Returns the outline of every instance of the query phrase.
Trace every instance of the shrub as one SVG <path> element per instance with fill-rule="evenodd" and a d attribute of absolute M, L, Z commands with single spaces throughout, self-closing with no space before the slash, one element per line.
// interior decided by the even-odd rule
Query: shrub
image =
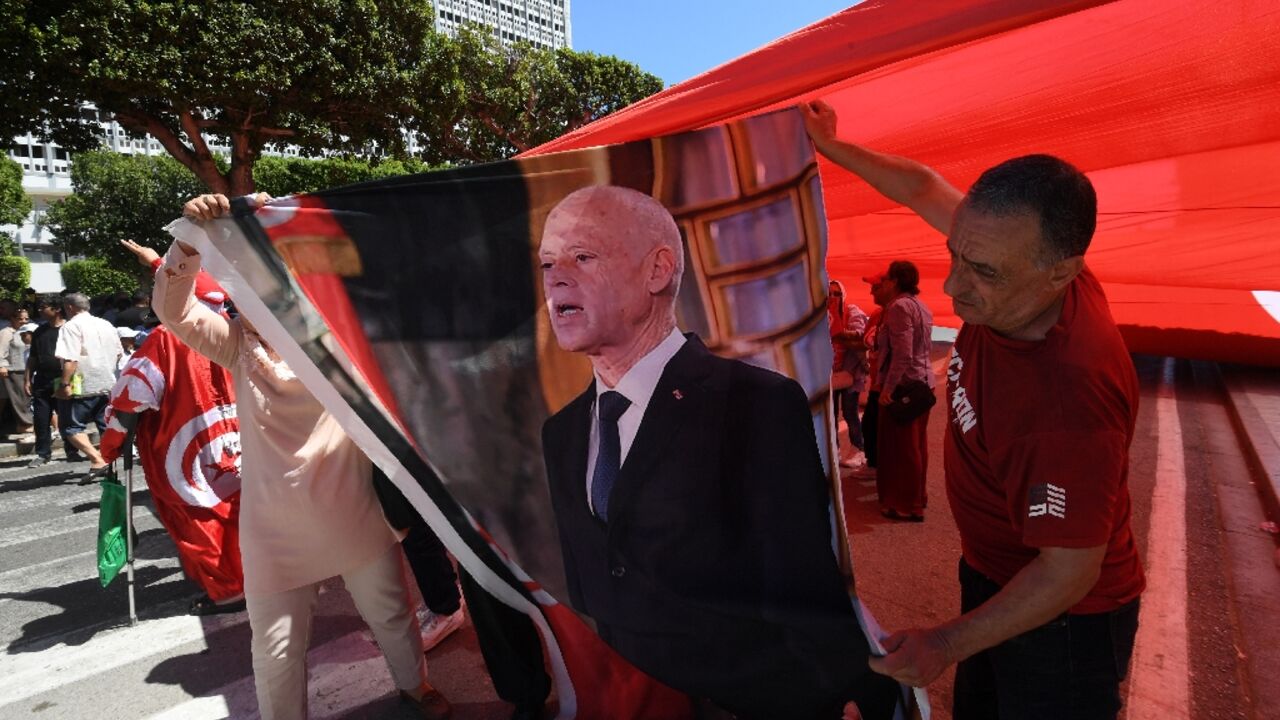
<path fill-rule="evenodd" d="M 29 260 L 22 256 L 9 255 L 0 257 L 0 299 L 7 299 L 17 301 L 21 300 L 25 290 L 29 285 L 31 277 L 31 265 Z"/>
<path fill-rule="evenodd" d="M 100 258 L 72 260 L 62 263 L 61 272 L 65 288 L 69 291 L 82 293 L 90 298 L 110 293 L 134 291 L 138 284 L 136 275 L 112 267 L 107 260 Z"/>

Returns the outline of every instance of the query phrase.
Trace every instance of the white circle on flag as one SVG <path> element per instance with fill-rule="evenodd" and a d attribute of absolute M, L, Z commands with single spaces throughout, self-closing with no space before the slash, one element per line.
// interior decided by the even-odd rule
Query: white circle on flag
<path fill-rule="evenodd" d="M 165 462 L 166 475 L 174 491 L 188 504 L 200 507 L 213 507 L 221 504 L 240 490 L 240 439 L 238 431 L 232 429 L 231 421 L 236 418 L 235 405 L 227 404 L 212 408 L 185 423 L 174 435 L 167 450 Z"/>

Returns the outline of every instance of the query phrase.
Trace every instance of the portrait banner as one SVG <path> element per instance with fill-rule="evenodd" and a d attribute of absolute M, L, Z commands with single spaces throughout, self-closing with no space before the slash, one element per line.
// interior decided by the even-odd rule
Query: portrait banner
<path fill-rule="evenodd" d="M 523 613 L 537 630 L 561 718 L 695 717 L 707 702 L 741 717 L 839 717 L 846 702 L 856 700 L 865 718 L 905 717 L 912 702 L 903 688 L 867 668 L 881 633 L 855 596 L 840 502 L 830 388 L 832 353 L 827 319 L 826 222 L 816 160 L 798 112 L 784 110 L 672 136 L 381 180 L 276 200 L 258 208 L 238 199 L 228 220 L 171 225 L 172 234 L 196 247 L 237 308 L 431 526 L 468 575 L 496 600 Z M 610 380 L 597 345 L 630 343 L 673 309 L 677 329 L 618 379 Z M 610 416 L 608 391 L 625 397 L 619 417 Z"/>

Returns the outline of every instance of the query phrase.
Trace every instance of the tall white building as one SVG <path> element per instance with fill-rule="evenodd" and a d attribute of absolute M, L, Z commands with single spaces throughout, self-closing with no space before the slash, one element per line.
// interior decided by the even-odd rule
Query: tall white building
<path fill-rule="evenodd" d="M 8 155 L 23 167 L 23 186 L 33 201 L 33 210 L 24 224 L 16 230 L 22 251 L 32 262 L 32 287 L 39 292 L 55 292 L 63 288 L 59 267 L 63 259 L 51 243 L 52 237 L 43 221 L 48 206 L 72 193 L 69 171 L 70 157 L 66 150 L 53 143 L 44 143 L 29 135 L 16 138 L 16 146 Z M 537 47 L 552 49 L 572 47 L 569 0 L 434 0 L 434 24 L 437 31 L 451 35 L 463 24 L 473 22 L 488 26 L 504 44 L 526 41 Z M 116 122 L 99 120 L 97 109 L 87 105 L 83 110 L 87 119 L 97 119 L 101 122 L 103 147 L 126 154 L 160 155 L 166 152 L 155 138 L 131 139 Z M 229 152 L 229 148 L 210 144 L 213 152 Z M 14 226 L 3 226 L 0 230 L 11 233 L 15 232 Z"/>
<path fill-rule="evenodd" d="M 572 47 L 569 0 L 434 0 L 436 30 L 446 34 L 453 34 L 460 25 L 470 22 L 480 23 L 493 29 L 496 36 L 505 44 L 526 41 L 537 47 L 552 49 Z"/>
<path fill-rule="evenodd" d="M 23 168 L 23 189 L 32 198 L 33 208 L 25 223 L 15 230 L 22 253 L 32 262 L 31 287 L 42 293 L 59 291 L 63 288 L 60 267 L 64 257 L 52 244 L 52 236 L 43 222 L 48 206 L 72 193 L 70 174 L 70 156 L 66 150 L 54 143 L 45 143 L 29 134 L 15 139 L 15 146 L 7 154 Z M 144 139 L 130 139 L 117 123 L 100 121 L 96 108 L 87 105 L 81 111 L 87 120 L 97 120 L 101 123 L 103 146 L 125 154 L 159 154 L 165 152 L 158 142 L 149 136 Z M 0 230 L 13 235 L 14 226 L 2 226 Z"/>

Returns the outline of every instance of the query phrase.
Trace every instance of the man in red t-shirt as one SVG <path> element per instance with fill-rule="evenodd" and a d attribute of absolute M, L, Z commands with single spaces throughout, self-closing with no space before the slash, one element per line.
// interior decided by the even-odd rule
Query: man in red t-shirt
<path fill-rule="evenodd" d="M 958 661 L 953 712 L 957 718 L 1114 719 L 1120 708 L 1119 685 L 1126 673 L 1137 625 L 1138 598 L 1145 584 L 1130 525 L 1127 458 L 1139 401 L 1136 374 L 1099 284 L 1083 261 L 1096 224 L 1096 196 L 1088 178 L 1062 160 L 1040 154 L 1012 159 L 986 171 L 965 195 L 925 166 L 903 158 L 879 154 L 837 139 L 835 111 L 820 102 L 801 106 L 811 138 L 826 157 L 863 178 L 886 197 L 909 207 L 946 236 L 952 264 L 944 287 L 963 323 L 948 368 L 949 423 L 944 447 L 947 492 L 962 540 L 960 568 L 962 615 L 939 626 L 896 633 L 884 641 L 889 654 L 872 661 L 872 668 L 911 685 L 924 686 Z"/>

